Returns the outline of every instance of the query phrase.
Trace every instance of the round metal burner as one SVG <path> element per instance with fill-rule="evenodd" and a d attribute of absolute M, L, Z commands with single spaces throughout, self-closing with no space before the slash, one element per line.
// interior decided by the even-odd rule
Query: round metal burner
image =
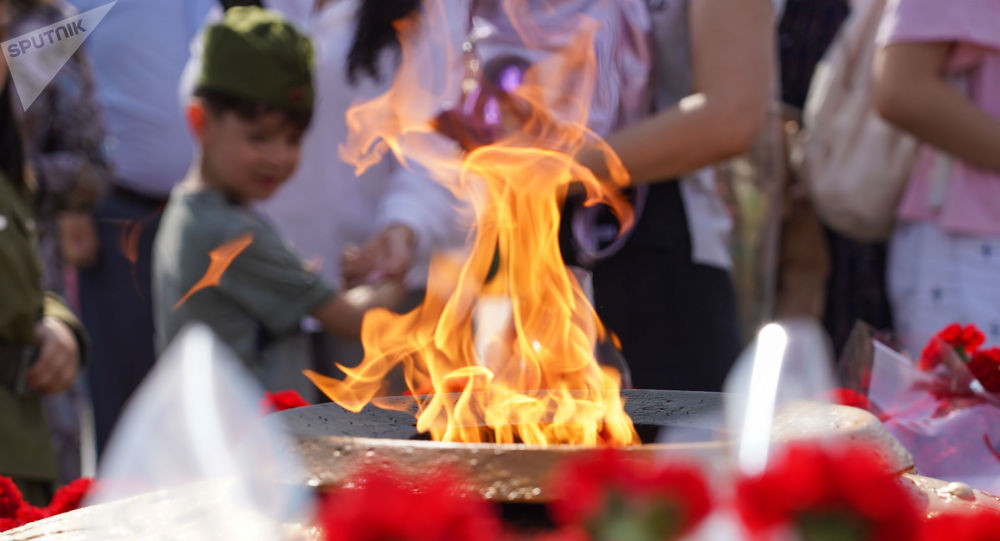
<path fill-rule="evenodd" d="M 411 397 L 390 397 L 376 400 L 383 408 L 370 404 L 358 413 L 352 413 L 335 404 L 324 404 L 275 413 L 269 419 L 284 425 L 307 469 L 307 479 L 293 480 L 324 488 L 350 486 L 361 471 L 376 469 L 399 475 L 399 483 L 423 477 L 439 469 L 455 472 L 467 482 L 467 488 L 490 500 L 505 502 L 542 502 L 552 499 L 545 483 L 564 461 L 594 451 L 593 447 L 572 445 L 474 444 L 421 441 L 415 427 L 416 401 Z M 721 425 L 722 393 L 644 390 L 622 391 L 626 409 L 646 444 L 620 448 L 629 459 L 651 461 L 662 456 L 687 457 L 717 465 L 723 464 L 731 444 Z M 775 418 L 771 437 L 781 440 L 809 439 L 834 435 L 871 445 L 880 451 L 894 471 L 905 472 L 913 467 L 913 459 L 872 414 L 846 406 L 804 402 L 786 405 Z M 659 432 L 674 429 L 682 434 L 684 443 L 652 443 Z"/>
<path fill-rule="evenodd" d="M 283 411 L 272 416 L 284 424 L 291 435 L 308 471 L 308 483 L 315 486 L 332 487 L 349 485 L 361 470 L 381 469 L 400 474 L 401 481 L 439 469 L 456 472 L 468 481 L 470 489 L 491 500 L 520 502 L 548 500 L 544 482 L 564 460 L 592 451 L 593 447 L 572 445 L 474 444 L 422 441 L 415 427 L 416 401 L 411 397 L 390 397 L 376 400 L 382 409 L 371 403 L 356 415 L 332 403 Z M 722 427 L 711 426 L 722 406 L 721 393 L 673 391 L 631 390 L 623 392 L 626 408 L 646 444 L 620 448 L 635 460 L 650 460 L 663 453 L 694 453 L 716 457 L 724 452 L 726 444 L 714 440 Z M 703 441 L 669 444 L 652 443 L 661 428 L 685 427 L 685 433 L 703 435 Z"/>

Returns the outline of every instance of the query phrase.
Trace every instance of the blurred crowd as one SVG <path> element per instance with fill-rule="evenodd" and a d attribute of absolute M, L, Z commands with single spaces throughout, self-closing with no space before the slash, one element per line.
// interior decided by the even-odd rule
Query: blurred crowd
<path fill-rule="evenodd" d="M 5 55 L 0 162 L 0 474 L 14 477 L 28 499 L 47 502 L 53 487 L 90 472 L 130 397 L 184 324 L 200 321 L 223 338 L 269 390 L 295 389 L 318 400 L 302 369 L 336 376 L 362 359 L 360 319 L 373 306 L 406 312 L 423 299 L 431 254 L 462 252 L 471 232 L 459 197 L 422 169 L 386 156 L 359 175 L 337 152 L 348 136 L 347 110 L 388 90 L 401 63 L 402 22 L 428 16 L 431 0 L 118 0 L 30 103 L 18 87 L 31 57 Z M 456 69 L 479 75 L 478 88 L 510 92 L 504 74 L 527 71 L 547 45 L 520 34 L 524 21 L 565 32 L 565 22 L 581 15 L 599 22 L 593 41 L 597 70 L 587 126 L 613 149 L 620 163 L 585 149 L 574 157 L 603 181 L 623 167 L 630 184 L 616 187 L 635 210 L 635 224 L 623 231 L 610 207 L 588 205 L 571 189 L 564 202 L 559 237 L 564 261 L 584 273 L 596 312 L 615 337 L 635 388 L 717 391 L 746 342 L 763 322 L 782 317 L 811 317 L 826 327 L 836 359 L 857 321 L 894 333 L 897 347 L 912 354 L 949 322 L 974 323 L 1000 343 L 1000 0 L 556 0 L 544 3 L 441 0 L 463 47 Z M 3 40 L 16 38 L 105 5 L 107 0 L 0 0 Z M 445 133 L 457 154 L 493 140 L 504 121 L 475 106 L 459 115 L 465 131 Z M 456 87 L 452 96 L 435 96 L 443 110 L 475 93 Z M 221 259 L 230 265 L 208 288 L 199 285 Z M 486 20 L 491 32 L 470 32 Z"/>

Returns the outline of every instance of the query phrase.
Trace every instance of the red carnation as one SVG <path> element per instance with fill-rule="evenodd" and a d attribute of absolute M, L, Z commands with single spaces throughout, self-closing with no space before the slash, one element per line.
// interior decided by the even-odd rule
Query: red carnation
<path fill-rule="evenodd" d="M 15 517 L 18 511 L 24 503 L 21 492 L 11 479 L 7 477 L 0 476 L 0 519 L 11 519 Z"/>
<path fill-rule="evenodd" d="M 939 337 L 951 346 L 953 346 L 962 358 L 967 361 L 977 348 L 985 342 L 985 335 L 973 324 L 969 324 L 964 327 L 960 327 L 956 324 L 952 324 L 940 333 Z"/>
<path fill-rule="evenodd" d="M 921 541 L 992 541 L 996 539 L 1000 528 L 1000 514 L 992 511 L 981 511 L 973 513 L 951 513 L 934 516 L 927 520 L 922 530 Z"/>
<path fill-rule="evenodd" d="M 967 355 L 971 355 L 976 350 L 985 343 L 985 336 L 983 332 L 978 329 L 975 325 L 970 324 L 963 327 L 960 337 L 960 344 L 955 344 L 956 346 L 961 345 Z"/>
<path fill-rule="evenodd" d="M 294 390 L 285 390 L 276 392 L 265 392 L 265 397 L 261 399 L 260 407 L 262 414 L 267 414 L 273 412 L 307 406 L 311 405 Z"/>
<path fill-rule="evenodd" d="M 92 479 L 85 478 L 77 480 L 59 489 L 48 506 L 44 508 L 35 507 L 23 501 L 21 494 L 10 478 L 0 476 L 0 532 L 58 514 L 79 508 L 81 502 L 92 484 Z"/>
<path fill-rule="evenodd" d="M 991 349 L 976 351 L 968 365 L 969 369 L 981 383 L 985 389 L 991 392 L 1000 392 L 1000 348 L 994 347 Z"/>
<path fill-rule="evenodd" d="M 872 404 L 866 395 L 852 389 L 844 388 L 838 388 L 830 391 L 830 397 L 833 402 L 839 404 L 869 410 L 872 408 Z"/>
<path fill-rule="evenodd" d="M 325 541 L 494 541 L 500 537 L 500 523 L 486 502 L 476 497 L 467 497 L 458 482 L 448 474 L 413 480 L 397 478 L 382 470 L 362 475 L 356 483 L 359 488 L 339 491 L 324 498 L 321 504 L 319 521 L 325 531 Z M 420 487 L 418 492 L 411 487 Z"/>
<path fill-rule="evenodd" d="M 928 371 L 932 370 L 942 362 L 943 355 L 941 346 L 942 342 L 939 336 L 934 336 L 927 344 L 921 353 L 917 368 L 924 371 Z"/>
<path fill-rule="evenodd" d="M 45 509 L 26 504 L 19 509 L 16 518 L 20 525 L 26 524 L 50 517 L 51 515 L 47 513 Z"/>
<path fill-rule="evenodd" d="M 956 352 L 962 360 L 968 362 L 975 352 L 985 341 L 985 335 L 973 324 L 969 324 L 963 327 L 956 323 L 952 323 L 937 333 L 928 343 L 921 354 L 918 366 L 923 370 L 930 370 L 937 366 L 942 359 L 940 340 L 954 348 Z"/>
<path fill-rule="evenodd" d="M 828 450 L 811 444 L 794 444 L 761 475 L 740 480 L 737 485 L 737 509 L 750 531 L 758 532 L 784 524 L 808 530 L 835 528 L 848 530 L 861 529 L 861 538 L 877 541 L 901 541 L 917 539 L 919 521 L 919 513 L 910 493 L 901 485 L 879 456 L 868 448 L 856 446 Z"/>
<path fill-rule="evenodd" d="M 93 484 L 93 479 L 89 478 L 80 478 L 67 485 L 64 486 L 57 491 L 49 505 L 45 510 L 50 516 L 78 509 L 83 499 L 87 495 Z"/>
<path fill-rule="evenodd" d="M 586 458 L 567 464 L 563 471 L 554 478 L 555 496 L 550 508 L 554 520 L 563 526 L 583 525 L 594 540 L 614 539 L 616 532 L 615 527 L 627 523 L 657 539 L 674 539 L 691 530 L 708 514 L 711 508 L 711 499 L 707 484 L 700 470 L 692 466 L 678 464 L 656 465 L 629 459 L 620 451 L 608 449 L 590 455 Z"/>
<path fill-rule="evenodd" d="M 957 345 L 962 334 L 962 326 L 957 323 L 952 323 L 937 333 L 937 337 L 952 345 Z"/>

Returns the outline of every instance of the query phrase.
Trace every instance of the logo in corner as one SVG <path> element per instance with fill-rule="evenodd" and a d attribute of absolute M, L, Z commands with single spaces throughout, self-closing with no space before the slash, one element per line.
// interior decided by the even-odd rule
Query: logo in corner
<path fill-rule="evenodd" d="M 115 4 L 117 0 L 50 25 L 32 31 L 0 43 L 20 101 L 25 110 L 31 105 L 69 59 L 78 49 Z"/>

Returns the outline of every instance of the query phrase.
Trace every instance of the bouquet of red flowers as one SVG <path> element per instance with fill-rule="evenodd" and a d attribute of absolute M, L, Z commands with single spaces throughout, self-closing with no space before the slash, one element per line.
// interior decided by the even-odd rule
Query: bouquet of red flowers
<path fill-rule="evenodd" d="M 947 367 L 948 376 L 968 383 L 970 373 L 989 395 L 1000 392 L 1000 348 L 979 349 L 985 343 L 985 335 L 974 325 L 961 326 L 953 323 L 942 330 L 931 340 L 922 352 L 918 367 L 925 371 L 934 371 L 943 365 Z M 955 358 L 962 362 L 956 364 Z"/>
<path fill-rule="evenodd" d="M 854 358 L 855 364 L 865 364 L 864 368 L 847 367 L 847 371 L 856 374 L 852 389 L 841 391 L 842 403 L 868 409 L 880 417 L 887 429 L 912 453 L 918 473 L 947 480 L 964 482 L 976 488 L 994 493 L 1000 493 L 1000 353 L 998 347 L 984 348 L 985 336 L 973 325 L 950 324 L 931 339 L 916 363 L 876 341 L 872 353 L 866 362 Z"/>
<path fill-rule="evenodd" d="M 762 474 L 741 479 L 736 484 L 736 507 L 752 539 L 784 539 L 782 531 L 795 530 L 801 540 L 827 540 L 912 541 L 917 539 L 921 524 L 921 515 L 914 497 L 901 483 L 876 452 L 865 447 L 851 446 L 826 449 L 816 444 L 792 444 Z"/>

